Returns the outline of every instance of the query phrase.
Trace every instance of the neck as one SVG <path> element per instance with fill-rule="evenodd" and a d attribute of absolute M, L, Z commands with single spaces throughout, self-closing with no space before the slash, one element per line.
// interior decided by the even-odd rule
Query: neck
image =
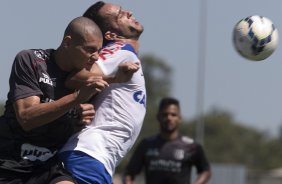
<path fill-rule="evenodd" d="M 55 49 L 54 56 L 55 62 L 59 67 L 62 70 L 68 72 L 70 72 L 72 69 L 65 56 L 65 53 L 64 55 L 61 47 L 59 47 L 56 51 Z"/>
<path fill-rule="evenodd" d="M 138 40 L 131 40 L 127 42 L 130 43 L 133 47 L 135 49 L 136 53 L 139 53 L 139 44 Z"/>
<path fill-rule="evenodd" d="M 161 132 L 161 134 L 160 134 L 163 139 L 168 140 L 172 140 L 176 139 L 179 135 L 178 131 L 173 131 L 175 132 L 169 132 L 171 133 L 165 132 Z"/>

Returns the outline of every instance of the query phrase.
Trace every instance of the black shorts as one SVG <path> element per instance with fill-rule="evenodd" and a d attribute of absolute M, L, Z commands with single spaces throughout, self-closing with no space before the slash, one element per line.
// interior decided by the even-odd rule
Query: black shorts
<path fill-rule="evenodd" d="M 76 183 L 69 173 L 64 169 L 62 164 L 57 162 L 56 159 L 54 159 L 41 166 L 37 166 L 34 172 L 27 173 L 19 172 L 13 170 L 3 169 L 0 168 L 0 184 L 54 184 L 60 181 L 71 181 L 74 183 Z"/>

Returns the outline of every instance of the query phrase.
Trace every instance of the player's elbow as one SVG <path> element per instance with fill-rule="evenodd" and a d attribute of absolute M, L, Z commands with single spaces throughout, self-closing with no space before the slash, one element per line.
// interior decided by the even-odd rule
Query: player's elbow
<path fill-rule="evenodd" d="M 204 171 L 199 174 L 199 178 L 201 182 L 200 183 L 204 184 L 208 182 L 210 179 L 212 175 L 211 170 L 206 170 Z"/>
<path fill-rule="evenodd" d="M 134 180 L 132 176 L 130 175 L 124 175 L 123 180 L 123 184 L 134 184 Z"/>
<path fill-rule="evenodd" d="M 19 112 L 17 116 L 17 120 L 22 129 L 27 132 L 33 129 L 35 127 L 31 126 L 32 122 L 31 124 L 30 119 L 28 115 L 24 112 Z"/>

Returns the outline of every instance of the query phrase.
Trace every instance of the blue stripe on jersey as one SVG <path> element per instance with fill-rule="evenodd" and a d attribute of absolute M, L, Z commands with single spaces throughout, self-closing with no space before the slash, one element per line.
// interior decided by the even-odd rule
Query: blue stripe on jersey
<path fill-rule="evenodd" d="M 127 50 L 133 52 L 137 57 L 138 55 L 135 51 L 135 49 L 131 46 L 133 45 L 127 44 L 123 47 L 122 46 L 122 50 Z"/>

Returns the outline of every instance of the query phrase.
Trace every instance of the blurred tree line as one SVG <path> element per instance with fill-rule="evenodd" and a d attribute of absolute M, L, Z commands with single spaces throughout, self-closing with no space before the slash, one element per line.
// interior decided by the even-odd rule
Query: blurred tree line
<path fill-rule="evenodd" d="M 282 167 L 282 148 L 281 144 L 282 136 L 276 137 L 270 137 L 267 133 L 259 131 L 254 128 L 245 126 L 242 122 L 236 122 L 231 113 L 221 109 L 214 108 L 204 115 L 203 119 L 205 123 L 205 129 L 204 148 L 208 158 L 211 163 L 243 164 L 249 169 L 256 171 L 261 171 L 279 167 Z M 117 169 L 117 172 L 122 172 L 136 145 L 142 138 L 154 134 L 158 132 L 158 125 L 156 119 L 157 108 L 160 98 L 172 95 L 170 90 L 171 88 L 172 68 L 163 62 L 163 60 L 152 55 L 145 55 L 141 57 L 144 74 L 146 80 L 147 94 L 147 112 L 142 130 L 134 147 L 125 158 Z M 183 120 L 181 127 L 181 132 L 186 135 L 192 138 L 196 138 L 195 131 L 198 116 L 190 120 Z M 4 104 L 3 100 L 0 104 L 0 115 L 3 114 L 4 108 Z"/>
<path fill-rule="evenodd" d="M 4 108 L 5 102 L 4 101 L 0 101 L 0 117 L 4 112 Z"/>
<path fill-rule="evenodd" d="M 236 122 L 231 113 L 221 109 L 214 108 L 204 115 L 203 120 L 205 123 L 204 148 L 208 158 L 211 163 L 243 164 L 249 169 L 253 171 L 261 171 L 275 168 L 282 167 L 282 148 L 281 144 L 282 136 L 278 137 L 271 137 L 265 132 L 261 132 L 254 128 L 245 126 L 243 122 Z M 179 97 L 173 95 L 170 90 L 172 87 L 171 83 L 172 73 L 172 68 L 164 63 L 161 59 L 150 55 L 148 55 L 141 58 L 144 74 L 146 80 L 147 94 L 147 112 L 141 132 L 135 145 L 117 169 L 117 172 L 122 172 L 138 142 L 144 137 L 158 133 L 158 124 L 156 118 L 158 103 L 161 98 L 172 95 L 173 97 L 178 98 Z M 183 120 L 180 130 L 184 134 L 192 138 L 196 138 L 196 124 L 198 121 L 198 116 L 190 120 Z M 185 102 L 180 102 L 180 104 Z"/>

